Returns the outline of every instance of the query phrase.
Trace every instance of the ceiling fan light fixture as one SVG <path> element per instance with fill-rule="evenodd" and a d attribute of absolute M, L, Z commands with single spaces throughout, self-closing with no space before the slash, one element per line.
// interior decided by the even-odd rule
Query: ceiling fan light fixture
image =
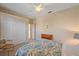
<path fill-rule="evenodd" d="M 38 4 L 35 6 L 35 10 L 38 12 L 42 11 L 43 9 L 41 4 Z"/>

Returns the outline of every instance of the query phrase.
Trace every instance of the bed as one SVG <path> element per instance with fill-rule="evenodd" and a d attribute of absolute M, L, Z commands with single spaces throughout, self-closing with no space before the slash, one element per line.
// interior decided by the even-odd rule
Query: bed
<path fill-rule="evenodd" d="M 53 40 L 53 35 L 47 34 L 41 34 L 41 36 L 42 40 L 34 40 L 32 41 L 33 42 L 27 43 L 23 46 L 18 49 L 17 50 L 15 55 L 18 56 L 61 56 L 61 54 L 62 44 Z"/>

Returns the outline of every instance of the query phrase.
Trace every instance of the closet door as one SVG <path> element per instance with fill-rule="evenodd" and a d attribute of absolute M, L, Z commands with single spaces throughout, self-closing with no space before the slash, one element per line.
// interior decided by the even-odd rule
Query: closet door
<path fill-rule="evenodd" d="M 0 41 L 1 39 L 1 14 L 0 16 Z"/>
<path fill-rule="evenodd" d="M 2 15 L 1 19 L 2 21 L 1 20 L 2 24 L 1 26 L 2 34 L 1 35 L 2 39 L 10 40 L 14 41 L 12 42 L 16 44 L 21 43 L 26 42 L 26 41 L 28 37 L 28 30 L 26 29 L 28 29 L 27 25 L 28 27 L 28 22 L 21 21 L 21 19 L 16 18 L 6 15 Z"/>

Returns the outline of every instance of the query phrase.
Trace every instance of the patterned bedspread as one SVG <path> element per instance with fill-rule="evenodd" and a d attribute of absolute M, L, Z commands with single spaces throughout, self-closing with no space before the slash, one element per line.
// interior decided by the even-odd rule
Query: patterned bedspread
<path fill-rule="evenodd" d="M 61 54 L 61 44 L 57 42 L 53 41 L 52 42 L 50 41 L 45 41 L 47 40 L 41 42 L 39 41 L 34 41 L 30 43 L 26 44 L 18 49 L 16 52 L 16 56 L 60 56 Z"/>

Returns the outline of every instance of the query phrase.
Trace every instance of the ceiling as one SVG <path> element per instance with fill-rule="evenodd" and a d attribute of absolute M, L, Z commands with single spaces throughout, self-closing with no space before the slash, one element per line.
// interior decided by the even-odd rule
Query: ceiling
<path fill-rule="evenodd" d="M 37 4 L 35 3 L 0 3 L 0 7 L 1 7 L 6 10 L 9 11 L 10 11 L 14 13 L 16 13 L 22 16 L 27 17 L 31 19 L 37 19 L 35 18 L 39 17 L 49 14 L 49 13 L 47 12 L 52 11 L 52 13 L 62 10 L 73 7 L 74 6 L 79 5 L 78 3 L 41 3 L 43 8 L 44 9 L 40 12 L 36 12 L 34 6 Z"/>

